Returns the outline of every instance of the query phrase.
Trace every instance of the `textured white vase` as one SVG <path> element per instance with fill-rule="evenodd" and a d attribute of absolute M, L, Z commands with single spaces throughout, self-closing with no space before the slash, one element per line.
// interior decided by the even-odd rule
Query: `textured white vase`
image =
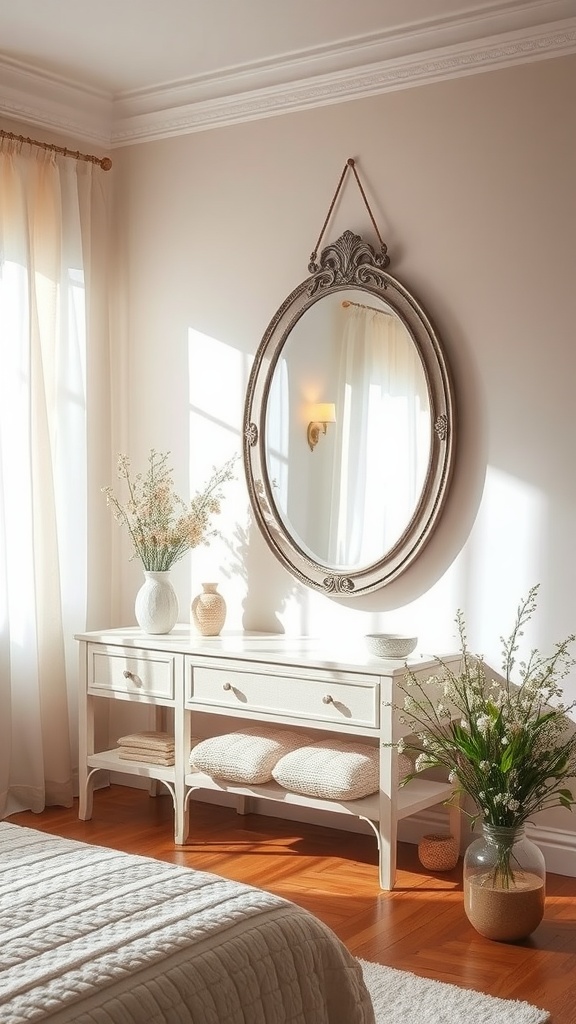
<path fill-rule="evenodd" d="M 144 570 L 145 581 L 135 598 L 135 614 L 138 624 L 144 632 L 152 634 L 164 634 L 169 633 L 177 621 L 179 610 L 177 596 L 169 578 L 171 573 L 167 571 L 156 572 Z"/>
<path fill-rule="evenodd" d="M 219 634 L 225 621 L 227 608 L 223 596 L 218 592 L 216 583 L 202 583 L 203 591 L 193 599 L 191 606 L 191 615 L 192 621 L 201 635 L 206 636 L 215 636 Z"/>

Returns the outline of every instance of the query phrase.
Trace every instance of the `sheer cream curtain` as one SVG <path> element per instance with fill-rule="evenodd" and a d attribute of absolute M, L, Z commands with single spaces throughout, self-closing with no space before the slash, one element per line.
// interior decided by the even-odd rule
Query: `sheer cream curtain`
<path fill-rule="evenodd" d="M 76 761 L 77 654 L 72 634 L 87 627 L 89 558 L 88 539 L 94 528 L 89 516 L 90 476 L 88 468 L 92 450 L 97 474 L 101 472 L 109 428 L 105 426 L 97 443 L 96 409 L 90 409 L 89 367 L 94 376 L 93 396 L 96 402 L 104 391 L 108 355 L 105 274 L 106 210 L 102 169 L 92 163 L 74 160 L 34 146 L 1 139 L 0 154 L 0 817 L 22 809 L 42 810 L 46 804 L 71 805 Z"/>
<path fill-rule="evenodd" d="M 429 448 L 429 410 L 425 378 L 416 348 L 398 316 L 351 303 L 345 311 L 337 389 L 338 460 L 334 469 L 331 508 L 330 561 L 342 566 L 371 564 L 396 543 L 415 509 L 424 482 Z"/>

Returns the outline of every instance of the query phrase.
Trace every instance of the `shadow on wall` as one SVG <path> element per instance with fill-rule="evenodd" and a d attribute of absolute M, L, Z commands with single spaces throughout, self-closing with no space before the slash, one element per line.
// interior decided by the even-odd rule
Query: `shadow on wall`
<path fill-rule="evenodd" d="M 302 588 L 272 556 L 250 512 L 246 528 L 237 523 L 231 540 L 224 539 L 229 553 L 228 563 L 230 568 L 224 571 L 229 578 L 235 577 L 243 580 L 245 593 L 242 622 L 243 628 L 248 631 L 259 631 L 281 634 L 285 632 L 284 626 L 279 617 L 286 608 L 290 600 L 302 595 Z"/>

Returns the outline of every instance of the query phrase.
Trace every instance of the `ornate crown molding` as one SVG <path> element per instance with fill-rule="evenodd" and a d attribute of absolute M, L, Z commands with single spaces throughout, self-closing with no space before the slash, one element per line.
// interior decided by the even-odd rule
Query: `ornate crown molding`
<path fill-rule="evenodd" d="M 562 28 L 508 34 L 505 38 L 491 39 L 445 47 L 423 54 L 384 59 L 366 66 L 332 72 L 266 87 L 234 92 L 227 95 L 196 101 L 186 97 L 186 86 L 180 89 L 181 104 L 146 111 L 151 96 L 119 99 L 116 104 L 116 115 L 112 131 L 112 144 L 120 145 L 185 134 L 364 97 L 546 58 L 561 56 L 576 52 L 576 17 Z M 246 86 L 246 81 L 239 75 L 238 86 Z M 306 62 L 302 62 L 302 71 L 306 70 Z"/>
<path fill-rule="evenodd" d="M 25 64 L 2 57 L 0 61 L 0 115 L 31 125 L 39 126 L 75 139 L 106 147 L 111 145 L 113 110 L 112 99 L 106 94 L 55 75 L 40 71 Z"/>
<path fill-rule="evenodd" d="M 200 131 L 364 97 L 576 52 L 576 16 L 529 28 L 517 28 L 487 36 L 487 31 L 511 23 L 493 15 L 480 18 L 460 18 L 457 23 L 431 23 L 404 33 L 389 33 L 355 42 L 264 63 L 227 70 L 217 75 L 195 77 L 183 83 L 111 96 L 9 60 L 0 58 L 0 114 L 108 147 L 126 145 Z M 555 0 L 554 6 L 564 11 L 563 0 Z"/>

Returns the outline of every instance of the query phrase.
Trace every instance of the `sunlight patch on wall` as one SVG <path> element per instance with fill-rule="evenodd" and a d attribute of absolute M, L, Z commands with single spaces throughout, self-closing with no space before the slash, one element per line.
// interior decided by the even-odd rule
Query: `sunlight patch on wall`
<path fill-rule="evenodd" d="M 498 669 L 501 663 L 501 636 L 508 636 L 513 626 L 518 604 L 527 594 L 530 588 L 541 581 L 544 567 L 542 539 L 545 535 L 546 497 L 541 491 L 514 476 L 493 467 L 488 467 L 482 505 L 474 528 L 469 562 L 472 575 L 471 591 L 476 595 L 473 616 L 475 625 L 474 646 L 479 647 L 489 664 Z M 528 648 L 534 644 L 530 636 L 532 623 L 526 628 L 522 646 Z M 467 618 L 472 621 L 472 609 Z"/>
<path fill-rule="evenodd" d="M 245 555 L 247 498 L 241 459 L 242 447 L 242 416 L 248 370 L 246 356 L 234 347 L 193 328 L 188 330 L 189 395 L 189 471 L 191 495 L 203 487 L 214 470 L 234 455 L 238 455 L 235 480 L 224 485 L 221 514 L 213 519 L 220 536 L 210 539 L 209 545 L 202 545 L 191 552 L 192 596 L 199 591 L 201 582 L 217 582 L 228 606 L 226 629 L 241 629 L 242 599 L 246 589 Z"/>

